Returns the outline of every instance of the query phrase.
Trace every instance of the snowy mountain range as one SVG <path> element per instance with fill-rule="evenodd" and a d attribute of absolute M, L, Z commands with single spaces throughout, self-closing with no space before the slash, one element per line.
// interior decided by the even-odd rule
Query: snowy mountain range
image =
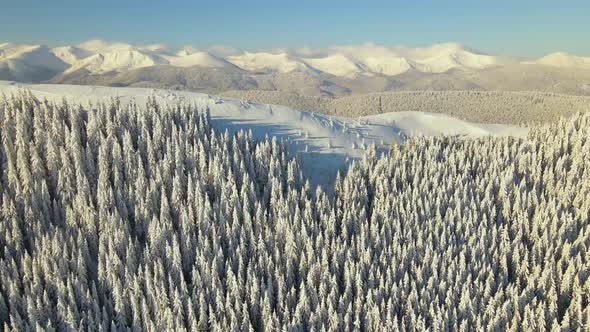
<path fill-rule="evenodd" d="M 165 88 L 180 88 L 201 91 L 220 92 L 231 89 L 287 90 L 306 93 L 339 95 L 360 92 L 374 92 L 398 89 L 486 89 L 486 78 L 495 76 L 502 68 L 525 72 L 533 67 L 551 77 L 555 76 L 554 69 L 590 71 L 590 59 L 562 53 L 555 53 L 536 60 L 522 61 L 512 57 L 491 55 L 454 43 L 444 43 L 420 48 L 398 47 L 383 47 L 371 43 L 358 46 L 340 46 L 324 49 L 284 49 L 249 51 L 218 47 L 200 49 L 192 47 L 173 48 L 158 44 L 148 45 L 138 45 L 92 40 L 78 45 L 54 47 L 8 43 L 0 44 L 0 79 L 27 82 L 41 82 L 160 87 Z M 585 75 L 574 88 L 583 92 L 588 83 Z M 557 77 L 547 83 L 547 90 L 564 78 Z M 522 81 L 522 89 L 526 90 L 530 83 Z M 229 82 L 219 82 L 230 76 Z"/>

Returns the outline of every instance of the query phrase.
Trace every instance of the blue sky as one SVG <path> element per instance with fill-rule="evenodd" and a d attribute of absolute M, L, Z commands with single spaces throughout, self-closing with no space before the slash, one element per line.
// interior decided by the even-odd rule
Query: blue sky
<path fill-rule="evenodd" d="M 558 51 L 590 56 L 590 0 L 557 1 L 533 0 L 493 1 L 478 0 L 350 1 L 271 0 L 227 1 L 77 0 L 34 1 L 28 0 L 0 0 L 0 41 L 39 43 L 52 45 L 73 44 L 95 38 L 136 43 L 162 43 L 177 45 L 191 44 L 197 46 L 222 45 L 248 49 L 280 47 L 316 47 L 373 42 L 383 45 L 423 46 L 438 42 L 455 41 L 490 53 L 532 57 Z"/>

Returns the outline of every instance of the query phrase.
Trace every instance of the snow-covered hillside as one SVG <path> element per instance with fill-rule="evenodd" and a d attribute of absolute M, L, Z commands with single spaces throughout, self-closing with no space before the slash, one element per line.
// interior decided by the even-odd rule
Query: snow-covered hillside
<path fill-rule="evenodd" d="M 514 63 L 515 61 L 506 57 L 487 55 L 475 50 L 469 49 L 458 43 L 450 43 L 436 44 L 429 47 L 421 48 L 395 47 L 384 47 L 369 43 L 361 46 L 338 46 L 325 51 L 320 50 L 318 54 L 326 53 L 331 56 L 323 58 L 322 66 L 330 68 L 335 65 L 341 67 L 342 59 L 346 59 L 357 66 L 364 74 L 380 74 L 388 76 L 394 76 L 413 69 L 420 72 L 433 73 L 441 73 L 452 69 L 475 70 L 503 64 Z M 350 71 L 332 72 L 338 76 L 350 76 Z M 313 63 L 316 59 L 307 60 Z M 348 63 L 346 67 L 352 67 Z"/>
<path fill-rule="evenodd" d="M 71 102 L 89 105 L 108 100 L 113 97 L 119 97 L 122 102 L 136 101 L 141 106 L 151 96 L 164 103 L 189 102 L 203 108 L 209 107 L 213 126 L 220 131 L 236 132 L 241 129 L 251 130 L 256 138 L 275 137 L 285 140 L 291 153 L 302 158 L 305 174 L 318 184 L 331 180 L 336 171 L 344 166 L 350 158 L 360 158 L 370 144 L 375 144 L 378 151 L 387 152 L 391 143 L 403 142 L 406 137 L 413 135 L 467 135 L 474 136 L 497 135 L 510 135 L 523 137 L 528 129 L 502 125 L 476 124 L 467 122 L 441 114 L 414 112 L 389 113 L 354 119 L 330 116 L 297 110 L 282 106 L 258 104 L 240 100 L 188 92 L 139 88 L 122 88 L 42 84 L 38 85 L 27 85 L 4 81 L 0 81 L 0 93 L 9 94 L 18 93 L 24 87 L 38 97 L 60 102 L 64 97 Z"/>
<path fill-rule="evenodd" d="M 303 71 L 308 69 L 307 65 L 301 61 L 292 58 L 286 53 L 280 53 L 276 54 L 264 52 L 260 52 L 254 53 L 246 52 L 239 55 L 229 56 L 227 60 L 240 68 L 251 71 L 264 70 L 262 69 L 273 70 L 282 73 L 286 73 L 298 70 Z"/>
<path fill-rule="evenodd" d="M 153 66 L 163 64 L 168 64 L 169 62 L 160 56 L 132 49 L 117 50 L 106 52 L 101 52 L 85 58 L 68 69 L 65 73 L 68 73 L 83 69 L 87 70 L 91 73 L 99 73 L 111 71 L 116 71 L 126 69 L 132 69 Z"/>
<path fill-rule="evenodd" d="M 22 81 L 39 80 L 45 80 L 50 78 L 68 68 L 68 64 L 51 52 L 47 46 L 37 45 L 24 45 L 9 43 L 0 43 L 0 75 L 5 79 L 10 79 Z"/>
<path fill-rule="evenodd" d="M 335 54 L 320 58 L 309 58 L 305 59 L 306 63 L 316 69 L 336 76 L 353 77 L 363 72 L 363 68 L 349 58 L 341 54 Z"/>
<path fill-rule="evenodd" d="M 475 50 L 469 49 L 460 44 L 452 43 L 436 44 L 430 47 L 422 48 L 392 47 L 383 47 L 370 43 L 365 45 L 355 46 L 340 46 L 327 49 L 312 50 L 308 49 L 296 50 L 280 50 L 274 53 L 263 52 L 257 53 L 251 53 L 247 52 L 227 58 L 229 61 L 246 70 L 256 70 L 264 68 L 275 69 L 281 72 L 289 72 L 303 69 L 302 63 L 318 71 L 342 77 L 353 78 L 358 75 L 372 75 L 379 74 L 387 76 L 395 76 L 410 70 L 429 73 L 441 73 L 453 69 L 473 70 L 486 68 L 492 66 L 512 63 L 516 61 L 505 57 L 488 55 Z"/>
<path fill-rule="evenodd" d="M 59 58 L 64 62 L 70 65 L 74 65 L 78 63 L 82 60 L 92 55 L 93 53 L 75 46 L 66 46 L 62 47 L 57 47 L 52 49 L 51 51 L 55 56 Z"/>
<path fill-rule="evenodd" d="M 586 69 L 590 69 L 590 57 L 581 57 L 561 52 L 557 52 L 545 56 L 529 63 L 534 64 L 538 64 L 556 67 L 561 68 L 571 68 Z"/>
<path fill-rule="evenodd" d="M 181 67 L 185 67 L 198 66 L 212 68 L 218 68 L 232 66 L 232 64 L 225 60 L 221 58 L 215 56 L 208 52 L 202 51 L 198 51 L 190 52 L 187 50 L 183 50 L 172 56 L 164 56 L 165 60 L 166 58 L 171 65 Z"/>

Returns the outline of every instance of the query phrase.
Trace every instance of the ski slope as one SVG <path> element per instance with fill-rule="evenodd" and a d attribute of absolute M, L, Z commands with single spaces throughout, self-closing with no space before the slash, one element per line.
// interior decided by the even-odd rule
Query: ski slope
<path fill-rule="evenodd" d="M 406 137 L 413 135 L 455 135 L 484 136 L 488 135 L 524 137 L 528 129 L 503 125 L 469 123 L 443 114 L 416 112 L 389 113 L 355 119 L 336 117 L 301 111 L 282 106 L 257 104 L 246 101 L 190 92 L 154 89 L 42 84 L 38 85 L 21 84 L 7 81 L 0 81 L 0 92 L 8 95 L 16 93 L 26 88 L 39 98 L 59 102 L 64 98 L 71 102 L 88 106 L 117 97 L 124 103 L 134 100 L 140 105 L 144 104 L 151 95 L 162 103 L 189 102 L 203 109 L 209 107 L 213 127 L 220 131 L 227 130 L 231 133 L 241 130 L 251 130 L 255 138 L 276 137 L 285 141 L 292 156 L 302 158 L 304 173 L 313 184 L 325 185 L 332 181 L 336 172 L 346 166 L 349 160 L 362 157 L 369 145 L 374 144 L 379 152 L 387 152 L 391 143 L 402 143 Z"/>

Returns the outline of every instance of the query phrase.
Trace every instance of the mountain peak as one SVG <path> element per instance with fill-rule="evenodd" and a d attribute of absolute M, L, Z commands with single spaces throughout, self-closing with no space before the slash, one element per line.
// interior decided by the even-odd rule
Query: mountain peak
<path fill-rule="evenodd" d="M 492 55 L 470 48 L 459 42 L 444 42 L 422 47 L 395 47 L 379 45 L 371 42 L 358 45 L 343 45 L 326 48 L 311 48 L 293 49 L 279 48 L 255 51 L 244 51 L 220 46 L 205 48 L 198 48 L 187 46 L 175 48 L 160 44 L 133 45 L 126 43 L 92 39 L 75 46 L 64 46 L 52 48 L 42 45 L 29 45 L 6 42 L 0 44 L 0 65 L 5 71 L 4 77 L 16 77 L 12 68 L 31 69 L 25 72 L 32 77 L 39 77 L 31 71 L 52 73 L 61 68 L 60 74 L 69 74 L 82 69 L 88 70 L 91 74 L 111 72 L 118 72 L 160 65 L 169 65 L 175 67 L 238 68 L 251 74 L 259 72 L 284 74 L 295 72 L 311 74 L 315 76 L 325 74 L 350 79 L 365 77 L 393 77 L 411 71 L 415 73 L 444 73 L 452 70 L 471 71 L 497 66 L 523 63 L 513 58 Z M 526 64 L 536 64 L 564 68 L 590 69 L 590 58 L 579 57 L 563 52 L 556 52 Z M 11 62 L 19 61 L 18 67 Z"/>
<path fill-rule="evenodd" d="M 135 48 L 131 45 L 126 43 L 116 42 L 111 42 L 99 39 L 93 39 L 82 43 L 78 45 L 77 44 L 78 48 L 94 52 L 100 52 L 116 50 L 129 49 Z"/>
<path fill-rule="evenodd" d="M 590 58 L 586 57 L 581 57 L 573 55 L 563 52 L 554 52 L 534 61 L 528 63 L 538 64 L 556 67 L 563 68 L 569 68 L 590 69 Z"/>
<path fill-rule="evenodd" d="M 172 57 L 167 57 L 171 65 L 181 67 L 188 67 L 197 66 L 209 68 L 220 68 L 224 67 L 233 66 L 233 65 L 224 59 L 216 56 L 207 51 L 203 51 L 195 49 L 191 50 L 184 49 L 175 54 L 177 55 Z"/>
<path fill-rule="evenodd" d="M 286 73 L 298 70 L 303 70 L 307 69 L 306 64 L 284 52 L 280 53 L 260 52 L 247 52 L 247 51 L 240 55 L 230 56 L 226 58 L 227 61 L 243 69 L 253 71 L 261 70 L 265 69 L 270 70 L 275 70 L 281 73 Z"/>

